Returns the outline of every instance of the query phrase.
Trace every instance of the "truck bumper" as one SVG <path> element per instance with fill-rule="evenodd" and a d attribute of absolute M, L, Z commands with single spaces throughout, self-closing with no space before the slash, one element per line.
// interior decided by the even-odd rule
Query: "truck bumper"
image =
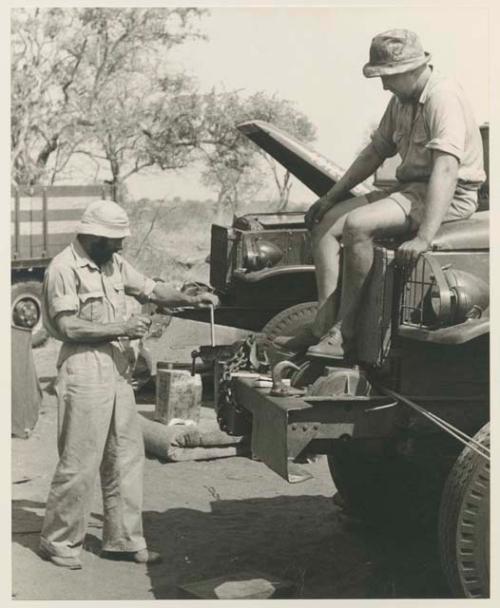
<path fill-rule="evenodd" d="M 278 397 L 270 395 L 270 389 L 257 387 L 251 378 L 235 377 L 232 381 L 232 390 L 237 403 L 241 405 L 252 414 L 252 436 L 251 443 L 252 457 L 263 462 L 271 469 L 289 482 L 300 481 L 306 477 L 294 460 L 307 448 L 314 453 L 328 453 L 331 442 L 345 437 L 358 438 L 368 438 L 389 436 L 394 430 L 397 419 L 397 402 L 390 397 L 304 397 L 300 396 Z"/>

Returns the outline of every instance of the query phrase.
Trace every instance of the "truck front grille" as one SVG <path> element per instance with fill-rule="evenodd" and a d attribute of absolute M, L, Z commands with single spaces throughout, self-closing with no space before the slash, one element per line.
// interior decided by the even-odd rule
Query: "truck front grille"
<path fill-rule="evenodd" d="M 432 291 L 435 281 L 431 266 L 425 256 L 421 256 L 414 267 L 410 272 L 405 274 L 404 270 L 401 270 L 401 286 L 399 320 L 400 324 L 416 327 L 428 327 L 433 318 L 432 311 Z"/>

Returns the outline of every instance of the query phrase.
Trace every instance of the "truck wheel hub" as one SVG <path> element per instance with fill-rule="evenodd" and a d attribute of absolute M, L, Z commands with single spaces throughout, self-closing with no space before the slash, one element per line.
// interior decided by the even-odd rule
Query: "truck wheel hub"
<path fill-rule="evenodd" d="M 23 327 L 33 328 L 37 324 L 40 314 L 38 306 L 34 300 L 27 298 L 23 298 L 14 306 L 13 317 L 14 323 Z"/>

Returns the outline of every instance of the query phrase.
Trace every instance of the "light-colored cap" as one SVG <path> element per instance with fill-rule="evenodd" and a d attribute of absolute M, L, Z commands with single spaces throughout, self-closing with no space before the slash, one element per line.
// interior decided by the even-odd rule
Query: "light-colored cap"
<path fill-rule="evenodd" d="M 82 216 L 81 220 L 76 229 L 76 234 L 83 234 L 113 238 L 123 238 L 130 235 L 129 221 L 125 210 L 115 202 L 107 200 L 97 200 L 90 203 L 85 210 Z"/>

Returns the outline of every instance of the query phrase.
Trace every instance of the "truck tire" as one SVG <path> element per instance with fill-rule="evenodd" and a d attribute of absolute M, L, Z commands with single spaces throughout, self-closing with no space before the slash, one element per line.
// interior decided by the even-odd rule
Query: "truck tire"
<path fill-rule="evenodd" d="M 465 447 L 456 461 L 444 486 L 439 515 L 439 548 L 442 567 L 453 595 L 457 597 L 474 598 L 489 598 L 489 578 L 490 486 L 490 463 L 469 447 Z M 490 442 L 490 430 L 488 422 L 474 437 L 476 441 L 489 448 Z"/>
<path fill-rule="evenodd" d="M 358 441 L 347 439 L 337 442 L 337 446 L 328 456 L 328 464 L 333 481 L 337 490 L 344 502 L 347 513 L 366 522 L 382 525 L 391 522 L 396 523 L 395 517 L 400 518 L 408 506 L 401 504 L 407 501 L 408 495 L 403 488 L 398 488 L 398 482 L 403 476 L 402 472 L 398 471 L 398 461 L 395 455 L 391 455 L 387 446 L 382 445 L 382 441 L 374 440 L 363 440 L 363 444 Z"/>
<path fill-rule="evenodd" d="M 43 327 L 42 318 L 42 283 L 37 281 L 26 281 L 15 283 L 11 287 L 11 318 L 14 325 L 30 328 L 32 332 L 32 346 L 35 347 L 41 346 L 47 339 L 48 335 L 46 331 Z"/>
<path fill-rule="evenodd" d="M 288 308 L 282 311 L 269 320 L 267 324 L 263 327 L 262 332 L 271 338 L 279 336 L 295 336 L 301 328 L 313 322 L 315 317 L 318 306 L 318 302 L 304 302 Z"/>
<path fill-rule="evenodd" d="M 328 463 L 331 475 L 336 488 L 345 503 L 347 513 L 366 522 L 404 531 L 412 530 L 416 533 L 435 529 L 437 525 L 440 500 L 444 483 L 451 468 L 451 464 L 456 458 L 456 446 L 451 445 L 441 436 L 421 439 L 414 448 L 419 452 L 408 455 L 401 453 L 397 440 L 377 439 L 352 439 L 338 440 L 328 456 Z"/>

